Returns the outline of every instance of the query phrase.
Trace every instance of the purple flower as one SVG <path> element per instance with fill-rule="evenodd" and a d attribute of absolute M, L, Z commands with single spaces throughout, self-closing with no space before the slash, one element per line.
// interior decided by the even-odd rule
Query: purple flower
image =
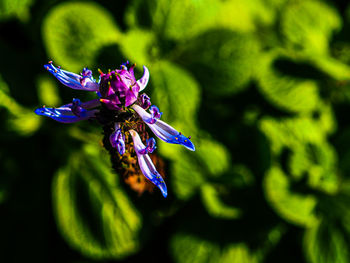
<path fill-rule="evenodd" d="M 128 69 L 128 62 L 121 65 L 119 69 L 109 70 L 107 74 L 100 71 L 100 77 L 97 83 L 93 77 L 91 70 L 84 68 L 80 75 L 63 70 L 50 62 L 44 66 L 50 72 L 64 85 L 73 89 L 96 92 L 98 98 L 86 102 L 82 102 L 78 99 L 73 99 L 72 103 L 67 104 L 56 108 L 44 106 L 35 110 L 35 114 L 46 116 L 63 123 L 70 123 L 90 119 L 95 119 L 104 125 L 105 137 L 104 143 L 106 148 L 106 143 L 116 149 L 120 157 L 113 159 L 121 161 L 122 167 L 128 167 L 134 172 L 133 164 L 138 160 L 139 167 L 144 176 L 148 179 L 160 189 L 165 198 L 167 195 L 167 189 L 164 180 L 157 171 L 148 154 L 153 153 L 156 148 L 156 142 L 154 138 L 149 138 L 146 128 L 148 126 L 155 135 L 162 140 L 169 143 L 182 145 L 193 152 L 195 148 L 191 140 L 160 119 L 162 115 L 157 106 L 151 104 L 150 98 L 145 94 L 138 95 L 146 86 L 149 80 L 149 72 L 147 67 L 143 66 L 144 72 L 142 77 L 137 81 L 134 75 L 134 64 Z M 132 138 L 132 143 L 129 138 L 129 133 Z M 128 164 L 122 163 L 125 161 L 131 162 Z M 142 141 L 146 142 L 146 147 Z M 116 154 L 114 150 L 111 154 Z M 149 112 L 145 112 L 148 108 Z"/>

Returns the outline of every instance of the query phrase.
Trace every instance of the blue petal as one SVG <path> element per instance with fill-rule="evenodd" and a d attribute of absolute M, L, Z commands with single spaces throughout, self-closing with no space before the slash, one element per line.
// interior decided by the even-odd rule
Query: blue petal
<path fill-rule="evenodd" d="M 39 115 L 49 117 L 59 122 L 64 123 L 71 123 L 79 121 L 88 119 L 95 116 L 95 114 L 97 110 L 88 111 L 84 109 L 83 110 L 80 116 L 76 116 L 69 107 L 51 108 L 47 107 L 43 107 L 35 110 L 35 113 Z"/>
<path fill-rule="evenodd" d="M 147 113 L 143 108 L 135 104 L 132 107 L 158 138 L 168 143 L 178 144 L 182 145 L 188 149 L 192 151 L 195 151 L 195 147 L 193 143 L 191 142 L 189 138 L 186 137 L 176 130 L 171 126 L 163 121 L 159 120 L 153 123 L 150 123 L 151 118 L 151 114 Z"/>
<path fill-rule="evenodd" d="M 158 172 L 154 166 L 148 154 L 137 154 L 140 168 L 145 177 L 148 179 L 161 190 L 163 196 L 167 198 L 167 188 L 165 183 L 162 177 Z"/>
<path fill-rule="evenodd" d="M 170 143 L 176 144 L 180 144 L 187 148 L 188 149 L 192 151 L 195 151 L 195 147 L 191 140 L 180 133 L 178 135 L 170 137 L 167 142 Z"/>
<path fill-rule="evenodd" d="M 145 177 L 151 181 L 154 184 L 161 190 L 163 196 L 166 197 L 167 195 L 167 188 L 165 183 L 163 179 L 156 169 L 151 159 L 148 154 L 144 152 L 145 146 L 142 142 L 137 132 L 133 130 L 129 130 L 130 135 L 131 134 L 134 144 L 134 148 L 138 158 L 138 161 L 140 169 Z"/>
<path fill-rule="evenodd" d="M 89 70 L 85 68 L 83 72 L 86 76 L 82 76 L 68 71 L 63 70 L 58 67 L 56 67 L 51 63 L 53 62 L 49 62 L 49 64 L 45 64 L 44 67 L 52 74 L 63 84 L 73 89 L 91 91 L 98 91 L 99 87 L 99 86 L 93 78 L 89 73 L 90 72 Z"/>

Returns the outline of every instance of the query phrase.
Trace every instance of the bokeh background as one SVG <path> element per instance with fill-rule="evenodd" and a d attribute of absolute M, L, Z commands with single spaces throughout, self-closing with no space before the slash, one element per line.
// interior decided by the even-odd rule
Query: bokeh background
<path fill-rule="evenodd" d="M 0 161 L 0 262 L 140 262 L 233 262 L 241 263 L 265 262 L 350 263 L 350 7 L 346 1 L 294 0 L 152 0 L 106 1 L 0 0 Z M 34 110 L 42 105 L 57 106 L 70 102 L 72 98 L 89 99 L 93 95 L 66 88 L 53 78 L 42 66 L 50 60 L 70 71 L 79 72 L 88 65 L 98 78 L 97 69 L 116 68 L 126 60 L 137 63 L 136 76 L 142 76 L 142 64 L 150 69 L 151 77 L 146 92 L 163 113 L 163 119 L 192 138 L 197 150 L 191 153 L 182 147 L 158 142 L 157 152 L 164 159 L 169 196 L 165 200 L 158 190 L 140 195 L 134 191 L 112 170 L 109 156 L 102 146 L 102 129 L 95 121 L 66 125 L 34 114 Z"/>

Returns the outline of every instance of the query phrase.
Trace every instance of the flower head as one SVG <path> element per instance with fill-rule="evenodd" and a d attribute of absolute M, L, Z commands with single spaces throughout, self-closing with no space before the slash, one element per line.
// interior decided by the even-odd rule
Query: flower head
<path fill-rule="evenodd" d="M 44 66 L 52 74 L 64 85 L 73 89 L 89 91 L 95 92 L 98 98 L 86 102 L 82 102 L 78 99 L 73 99 L 72 103 L 67 104 L 56 108 L 44 106 L 35 110 L 35 114 L 46 116 L 63 123 L 71 123 L 83 120 L 92 119 L 98 120 L 103 126 L 105 135 L 104 144 L 105 148 L 111 153 L 111 159 L 114 160 L 113 166 L 119 171 L 124 167 L 127 174 L 137 174 L 137 168 L 152 183 L 160 189 L 165 198 L 167 195 L 167 188 L 163 178 L 156 168 L 149 155 L 153 153 L 156 148 L 156 143 L 155 139 L 149 136 L 146 126 L 160 139 L 169 143 L 182 145 L 193 152 L 195 148 L 189 137 L 187 138 L 171 126 L 160 119 L 162 115 L 158 107 L 152 104 L 149 96 L 140 93 L 146 86 L 149 80 L 149 72 L 146 66 L 143 67 L 144 73 L 142 77 L 137 81 L 134 75 L 134 65 L 127 67 L 128 62 L 121 65 L 119 69 L 110 70 L 106 73 L 100 72 L 99 82 L 93 78 L 92 71 L 86 68 L 79 74 L 72 73 L 55 66 L 50 62 Z M 138 162 L 138 168 L 134 166 Z"/>

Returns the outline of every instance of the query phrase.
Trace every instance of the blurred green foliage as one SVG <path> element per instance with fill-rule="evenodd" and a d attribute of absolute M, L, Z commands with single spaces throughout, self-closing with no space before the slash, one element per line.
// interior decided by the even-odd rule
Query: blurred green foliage
<path fill-rule="evenodd" d="M 1 258 L 6 262 L 22 262 L 33 258 L 37 262 L 131 262 L 143 260 L 153 262 L 265 262 L 350 263 L 350 117 L 350 5 L 343 1 L 301 0 L 188 0 L 74 1 L 40 0 L 20 1 L 0 0 L 0 109 L 1 125 L 0 208 Z M 124 183 L 121 176 L 112 171 L 109 156 L 102 147 L 102 129 L 94 121 L 65 125 L 34 115 L 34 109 L 42 105 L 55 106 L 70 102 L 73 96 L 88 100 L 90 95 L 65 88 L 42 68 L 49 59 L 68 70 L 78 72 L 85 67 L 91 68 L 97 78 L 97 70 L 117 67 L 126 60 L 137 63 L 136 75 L 141 77 L 142 65 L 149 67 L 151 77 L 146 92 L 163 113 L 163 119 L 192 138 L 197 150 L 192 153 L 178 146 L 159 142 L 158 152 L 165 161 L 169 197 L 164 200 L 157 191 L 139 196 Z"/>

